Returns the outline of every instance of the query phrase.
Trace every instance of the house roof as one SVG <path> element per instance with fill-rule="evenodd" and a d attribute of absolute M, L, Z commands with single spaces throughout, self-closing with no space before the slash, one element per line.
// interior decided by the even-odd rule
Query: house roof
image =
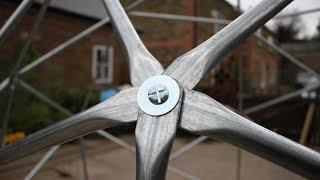
<path fill-rule="evenodd" d="M 50 7 L 50 10 L 58 11 L 59 13 L 63 13 L 79 17 L 86 19 L 95 20 L 97 21 L 105 18 L 108 17 L 107 13 L 103 4 L 101 0 L 51 0 L 49 7 Z M 134 27 L 136 30 L 138 34 L 144 33 L 143 32 L 138 26 L 137 28 L 134 24 Z M 41 4 L 44 0 L 35 0 L 35 1 L 37 5 Z M 112 26 L 111 22 L 110 21 L 106 24 Z M 76 1 L 77 3 L 74 2 Z"/>
<path fill-rule="evenodd" d="M 100 20 L 104 18 L 108 17 L 102 1 L 100 0 L 51 0 L 50 4 L 50 8 L 57 11 L 66 13 L 72 15 L 77 15 L 80 17 L 86 18 L 94 20 Z M 240 14 L 237 9 L 238 8 L 234 6 L 227 1 L 226 0 L 222 0 L 222 2 L 229 6 L 235 11 Z M 273 32 L 266 26 L 261 27 L 266 30 L 270 33 L 273 34 Z M 35 2 L 40 3 L 41 3 L 45 0 L 35 0 Z M 141 33 L 141 29 L 137 28 L 137 32 Z M 76 1 L 77 3 L 74 2 Z"/>
<path fill-rule="evenodd" d="M 69 12 L 82 16 L 84 16 L 95 19 L 102 19 L 108 16 L 106 12 L 103 4 L 101 0 L 76 0 L 76 4 L 74 0 L 52 0 L 50 4 L 50 8 L 51 7 Z M 36 2 L 41 3 L 45 0 L 35 0 Z"/>

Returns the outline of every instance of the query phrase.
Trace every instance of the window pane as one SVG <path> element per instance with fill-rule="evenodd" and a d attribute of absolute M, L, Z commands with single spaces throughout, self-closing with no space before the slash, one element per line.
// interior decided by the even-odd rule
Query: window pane
<path fill-rule="evenodd" d="M 94 70 L 97 72 L 94 72 L 94 78 L 97 82 L 98 83 L 108 83 L 110 79 L 110 74 L 112 71 L 111 67 L 108 66 L 113 65 L 109 63 L 112 61 L 112 56 L 111 58 L 109 52 L 113 53 L 112 52 L 110 48 L 104 45 L 95 45 L 93 49 L 94 56 L 92 57 L 96 59 L 93 59 L 94 67 L 95 65 Z"/>
<path fill-rule="evenodd" d="M 107 49 L 104 49 L 102 53 L 102 61 L 104 62 L 108 62 L 108 55 L 107 51 L 108 53 Z"/>
<path fill-rule="evenodd" d="M 102 52 L 99 48 L 97 51 L 97 62 L 100 63 L 102 58 Z"/>
<path fill-rule="evenodd" d="M 99 66 L 97 66 L 96 69 L 96 77 L 97 79 L 101 78 L 101 74 Z"/>
<path fill-rule="evenodd" d="M 109 71 L 109 69 L 110 68 L 106 67 L 104 69 L 104 77 L 107 78 L 108 78 L 108 77 L 109 73 L 108 75 Z"/>

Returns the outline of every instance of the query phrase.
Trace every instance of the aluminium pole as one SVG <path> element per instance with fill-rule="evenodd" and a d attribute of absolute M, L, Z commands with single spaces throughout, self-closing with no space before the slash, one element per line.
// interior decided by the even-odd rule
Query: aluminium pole
<path fill-rule="evenodd" d="M 54 101 L 42 94 L 22 80 L 18 80 L 18 84 L 32 94 L 55 109 L 70 117 L 75 114 L 73 114 L 70 110 L 64 108 Z M 24 179 L 26 180 L 30 180 L 40 169 L 49 159 L 53 154 L 53 153 L 59 149 L 60 145 L 57 145 L 50 148 L 50 149 L 43 157 L 31 170 Z M 89 179 L 87 168 L 87 164 L 85 155 L 85 151 L 83 139 L 84 138 L 80 137 L 79 140 L 80 159 L 81 159 L 84 176 L 84 179 L 87 180 Z M 90 94 L 87 93 L 86 97 L 85 97 L 83 105 L 81 108 L 83 110 L 86 108 L 90 97 Z"/>
<path fill-rule="evenodd" d="M 85 144 L 84 139 L 85 138 L 81 137 L 79 139 L 80 150 L 80 154 L 82 162 L 82 166 L 84 175 L 84 179 L 87 180 L 89 179 L 88 171 L 87 167 L 87 163 L 85 151 Z M 91 90 L 88 90 L 88 91 L 85 96 L 82 108 L 81 107 L 81 111 L 83 111 L 87 108 L 92 94 Z"/>
<path fill-rule="evenodd" d="M 242 52 L 238 61 L 238 87 L 239 85 L 238 94 L 238 108 L 240 112 L 243 112 L 243 63 Z M 241 148 L 237 147 L 237 164 L 236 179 L 239 180 L 241 179 L 241 161 L 242 159 Z M 242 50 L 242 48 L 239 49 Z"/>
<path fill-rule="evenodd" d="M 143 0 L 137 0 L 128 5 L 125 9 L 127 11 L 129 11 L 133 9 L 145 1 Z"/>
<path fill-rule="evenodd" d="M 209 23 L 214 23 L 226 25 L 231 21 L 229 21 L 221 19 L 208 18 L 204 17 L 197 17 L 191 16 L 177 15 L 158 13 L 141 12 L 137 11 L 131 11 L 128 15 L 136 16 L 152 18 L 169 19 L 169 20 L 188 21 L 198 22 Z M 272 48 L 274 50 L 289 60 L 303 69 L 319 77 L 319 75 L 314 71 L 310 68 L 303 64 L 295 58 L 288 53 L 287 53 L 282 49 L 274 44 L 269 42 L 263 37 L 259 36 L 256 33 L 255 36 L 256 38 Z M 292 93 L 287 94 L 289 95 L 282 96 L 271 101 L 266 103 L 261 104 L 257 106 L 253 109 L 249 108 L 247 113 L 251 113 L 261 108 L 261 109 L 269 106 L 284 100 L 286 100 L 293 97 L 298 95 L 302 91 L 300 90 L 299 90 Z M 303 89 L 303 91 L 309 89 L 309 87 Z M 199 138 L 195 140 L 196 141 L 200 140 L 199 139 Z"/>
<path fill-rule="evenodd" d="M 315 13 L 320 11 L 320 8 L 314 8 L 316 9 L 311 9 L 303 11 L 291 13 L 292 14 L 287 14 L 276 16 L 272 19 L 280 19 L 294 17 L 306 14 Z"/>
<path fill-rule="evenodd" d="M 144 17 L 149 18 L 153 18 L 164 19 L 180 21 L 189 21 L 205 23 L 228 25 L 231 21 L 226 20 L 224 19 L 220 19 L 204 17 L 187 16 L 183 15 L 178 15 L 159 13 L 155 13 L 136 11 L 130 11 L 128 14 L 132 16 Z M 265 44 L 281 55 L 295 64 L 306 71 L 309 72 L 315 76 L 320 79 L 320 75 L 309 67 L 304 64 L 280 47 L 273 43 L 268 41 L 267 39 L 255 33 L 254 36 L 255 37 L 263 43 Z M 1 84 L 0 87 L 1 89 Z"/>
<path fill-rule="evenodd" d="M 242 54 L 243 56 L 242 50 L 243 50 L 242 46 L 239 46 L 240 54 L 240 56 L 238 62 L 238 87 L 239 85 L 238 94 L 238 108 L 241 113 L 243 110 L 243 64 L 242 60 L 243 62 Z M 237 147 L 237 157 L 236 174 L 236 179 L 239 180 L 241 179 L 241 161 L 242 159 L 241 148 Z M 239 13 L 240 15 L 241 13 L 241 0 L 237 0 L 237 9 Z"/>
<path fill-rule="evenodd" d="M 18 80 L 19 85 L 39 99 L 46 103 L 57 110 L 62 112 L 66 114 L 67 115 L 71 114 L 72 116 L 72 112 L 66 109 L 60 105 L 56 102 L 46 96 L 29 85 L 22 80 Z M 50 148 L 50 149 L 32 169 L 27 175 L 24 180 L 30 180 L 40 169 L 49 159 L 53 154 L 55 152 L 60 148 L 60 145 L 57 145 Z M 95 132 L 110 140 L 124 147 L 133 152 L 135 152 L 135 147 L 133 147 L 122 140 L 116 137 L 115 137 L 104 130 L 99 130 Z M 198 180 L 200 179 L 187 173 L 172 166 L 168 166 L 169 170 L 170 171 L 175 174 L 179 175 L 187 179 L 194 180 Z"/>
<path fill-rule="evenodd" d="M 41 22 L 45 15 L 51 0 L 45 0 L 35 21 L 28 37 L 18 57 L 15 65 L 11 74 L 9 83 L 10 83 L 9 95 L 7 103 L 7 106 L 2 124 L 2 129 L 0 142 L 1 142 L 0 146 L 3 147 L 5 143 L 4 138 L 6 134 L 7 130 L 8 123 L 10 118 L 10 114 L 12 109 L 14 95 L 16 87 L 16 81 L 18 77 L 18 71 L 22 62 L 26 55 L 29 50 L 31 44 L 33 40 L 33 37 L 36 33 L 39 27 Z"/>
<path fill-rule="evenodd" d="M 30 6 L 32 4 L 33 0 L 23 0 L 18 7 L 5 23 L 1 28 L 0 31 L 0 47 L 1 45 L 5 39 L 7 35 L 15 26 L 21 18 L 27 11 L 27 10 Z"/>
<path fill-rule="evenodd" d="M 30 71 L 34 68 L 50 58 L 56 54 L 60 52 L 66 48 L 72 45 L 78 41 L 92 33 L 106 24 L 110 21 L 109 17 L 105 17 L 105 18 L 96 23 L 85 30 L 76 35 L 45 54 L 42 56 L 38 58 L 31 63 L 19 70 L 19 75 L 23 74 Z M 0 83 L 0 92 L 6 87 L 8 86 L 10 81 L 9 77 L 7 77 L 1 82 Z M 140 2 L 134 2 L 127 7 L 130 7 L 125 10 L 127 10 L 135 8 L 138 5 L 144 1 L 141 0 L 136 0 Z"/>

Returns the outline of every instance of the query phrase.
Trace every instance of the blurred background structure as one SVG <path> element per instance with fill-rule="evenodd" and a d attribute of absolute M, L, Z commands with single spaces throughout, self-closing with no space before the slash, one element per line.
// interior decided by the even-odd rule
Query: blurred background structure
<path fill-rule="evenodd" d="M 11 33 L 4 39 L 0 39 L 0 80 L 3 81 L 12 74 L 26 42 L 30 41 L 30 45 L 22 59 L 19 69 L 39 59 L 42 65 L 29 72 L 24 71 L 25 75 L 18 77 L 27 84 L 16 87 L 8 125 L 1 128 L 4 142 L 8 144 L 90 106 L 107 99 L 123 89 L 130 87 L 128 64 L 124 53 L 100 0 L 55 0 L 49 1 L 35 0 L 26 11 Z M 319 95 L 318 89 L 308 87 L 319 80 L 314 73 L 305 71 L 309 66 L 315 73 L 320 71 L 320 2 L 296 0 L 280 14 L 232 51 L 199 83 L 196 89 L 231 107 L 239 109 L 254 121 L 273 131 L 318 150 L 320 142 L 320 124 L 318 120 L 320 116 Z M 245 10 L 260 1 L 244 0 L 236 2 L 229 0 L 159 0 L 147 1 L 121 0 L 122 5 L 127 8 L 129 16 L 141 38 L 153 55 L 166 67 L 177 57 L 198 45 L 223 28 L 227 22 L 236 18 Z M 246 152 L 240 153 L 235 147 L 203 138 L 196 143 L 203 142 L 172 162 L 173 165 L 195 176 L 186 179 L 302 179 L 301 177 Z M 86 154 L 88 173 L 83 176 L 80 157 L 84 155 L 83 149 L 79 155 L 78 143 L 71 142 L 49 160 L 45 166 L 35 175 L 33 179 L 106 179 L 126 179 L 134 177 L 134 156 L 109 141 L 101 140 L 98 136 L 88 135 L 83 140 Z M 25 159 L 0 168 L 0 179 L 22 179 L 44 152 L 40 152 Z M 17 0 L 1 0 L 0 5 L 0 27 L 2 27 L 21 2 Z M 120 136 L 129 144 L 135 144 L 133 139 L 134 125 L 129 125 L 106 130 L 113 135 Z M 5 121 L 8 97 L 10 96 L 10 88 L 5 88 L 0 95 L 0 119 Z M 179 137 L 173 150 L 195 141 L 195 136 L 185 133 L 179 132 Z M 35 22 L 42 10 L 44 16 L 37 29 L 33 31 Z M 302 68 L 293 63 L 296 59 L 307 66 Z M 42 101 L 38 91 L 52 100 Z M 168 179 L 179 179 L 180 177 L 169 172 Z M 265 106 L 250 108 L 263 102 L 272 103 Z M 49 4 L 48 9 L 44 8 L 45 3 Z M 47 106 L 46 103 L 60 105 Z M 67 41 L 67 46 L 60 45 Z M 35 92 L 30 94 L 25 89 Z M 207 167 L 200 170 L 198 166 Z M 277 97 L 284 97 L 278 101 Z"/>

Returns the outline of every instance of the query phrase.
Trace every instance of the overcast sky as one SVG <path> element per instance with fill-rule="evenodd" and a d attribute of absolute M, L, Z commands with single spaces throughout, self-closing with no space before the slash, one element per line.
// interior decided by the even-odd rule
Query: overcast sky
<path fill-rule="evenodd" d="M 300 16 L 302 25 L 303 32 L 298 36 L 302 37 L 307 36 L 311 36 L 316 32 L 316 28 L 320 19 L 320 10 L 319 12 L 308 14 L 302 15 Z M 302 11 L 311 9 L 320 8 L 320 0 L 295 0 L 288 6 L 283 10 L 282 14 L 283 14 Z M 246 10 L 253 6 L 261 1 L 262 0 L 241 0 L 241 5 L 243 10 Z M 226 0 L 229 2 L 233 5 L 237 5 L 237 0 Z M 274 21 L 268 23 L 268 26 L 272 28 L 272 26 L 274 23 Z"/>

